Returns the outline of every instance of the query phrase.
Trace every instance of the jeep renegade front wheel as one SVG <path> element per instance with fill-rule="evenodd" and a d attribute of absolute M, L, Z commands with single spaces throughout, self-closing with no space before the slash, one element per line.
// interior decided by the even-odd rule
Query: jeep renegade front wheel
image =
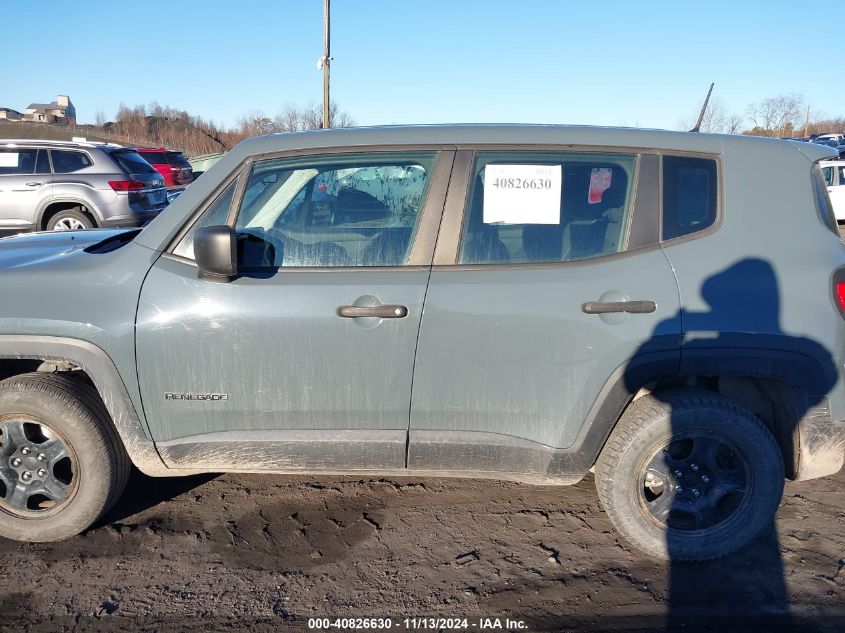
<path fill-rule="evenodd" d="M 130 462 L 95 391 L 86 383 L 61 374 L 29 373 L 0 381 L 0 536 L 23 541 L 54 541 L 70 537 L 86 529 L 109 509 L 122 492 L 129 474 Z"/>
<path fill-rule="evenodd" d="M 784 479 L 783 459 L 774 437 L 759 419 L 715 394 L 686 390 L 641 397 L 626 410 L 610 437 L 596 465 L 596 484 L 602 504 L 619 532 L 637 548 L 648 554 L 672 561 L 702 561 L 727 555 L 750 542 L 772 522 L 782 495 Z"/>

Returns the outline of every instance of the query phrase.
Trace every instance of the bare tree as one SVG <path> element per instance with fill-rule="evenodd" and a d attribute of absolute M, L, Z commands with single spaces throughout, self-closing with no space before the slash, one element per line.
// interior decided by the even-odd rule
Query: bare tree
<path fill-rule="evenodd" d="M 729 115 L 725 106 L 718 98 L 711 99 L 705 112 L 699 130 L 705 133 L 723 133 L 734 134 L 739 133 L 742 119 L 739 115 L 733 114 Z M 697 113 L 683 118 L 679 121 L 678 128 L 682 130 L 691 130 L 697 121 Z"/>
<path fill-rule="evenodd" d="M 728 134 L 740 134 L 742 131 L 743 125 L 745 118 L 737 114 L 731 114 L 728 118 L 725 124 L 724 132 Z"/>
<path fill-rule="evenodd" d="M 754 131 L 767 136 L 788 136 L 798 124 L 804 108 L 804 101 L 802 96 L 797 94 L 784 94 L 766 99 L 758 103 L 753 103 L 748 106 L 747 113 L 754 126 Z"/>

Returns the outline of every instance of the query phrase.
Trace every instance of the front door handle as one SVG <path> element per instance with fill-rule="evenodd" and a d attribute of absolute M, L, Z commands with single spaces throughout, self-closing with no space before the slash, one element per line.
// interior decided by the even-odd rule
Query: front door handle
<path fill-rule="evenodd" d="M 393 318 L 403 318 L 407 316 L 408 312 L 407 307 L 400 305 L 381 305 L 370 307 L 365 307 L 350 305 L 346 305 L 338 307 L 337 312 L 338 316 L 345 318 L 351 318 L 372 317 L 384 319 Z"/>
<path fill-rule="evenodd" d="M 633 301 L 609 302 L 585 302 L 582 306 L 583 312 L 588 314 L 625 313 L 653 313 L 656 309 L 656 302 L 649 300 L 635 300 Z"/>
<path fill-rule="evenodd" d="M 34 187 L 39 186 L 43 184 L 42 182 L 29 182 L 25 184 L 27 185 L 25 186 Z"/>

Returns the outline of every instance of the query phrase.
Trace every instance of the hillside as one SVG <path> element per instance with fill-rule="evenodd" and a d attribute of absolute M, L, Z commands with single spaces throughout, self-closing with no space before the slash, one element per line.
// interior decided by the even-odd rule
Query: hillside
<path fill-rule="evenodd" d="M 0 139 L 27 139 L 50 140 L 65 140 L 70 141 L 75 136 L 82 136 L 91 141 L 116 142 L 116 140 L 94 133 L 93 126 L 78 126 L 54 125 L 30 122 L 11 122 L 0 119 Z"/>
<path fill-rule="evenodd" d="M 83 137 L 90 141 L 109 142 L 135 146 L 165 146 L 183 151 L 189 156 L 225 151 L 237 141 L 228 138 L 214 129 L 204 129 L 196 126 L 186 119 L 155 116 L 145 116 L 128 120 L 106 123 L 101 126 L 89 125 L 66 126 L 29 122 L 12 122 L 0 120 L 0 139 L 19 139 L 70 140 L 74 137 Z"/>

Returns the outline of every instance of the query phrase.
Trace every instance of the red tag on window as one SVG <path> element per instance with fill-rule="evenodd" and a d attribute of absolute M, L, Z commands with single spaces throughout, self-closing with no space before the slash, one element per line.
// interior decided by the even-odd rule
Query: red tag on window
<path fill-rule="evenodd" d="M 588 204 L 597 204 L 601 202 L 603 194 L 611 185 L 612 177 L 612 170 L 608 168 L 593 168 L 591 172 L 589 189 L 588 194 Z"/>

